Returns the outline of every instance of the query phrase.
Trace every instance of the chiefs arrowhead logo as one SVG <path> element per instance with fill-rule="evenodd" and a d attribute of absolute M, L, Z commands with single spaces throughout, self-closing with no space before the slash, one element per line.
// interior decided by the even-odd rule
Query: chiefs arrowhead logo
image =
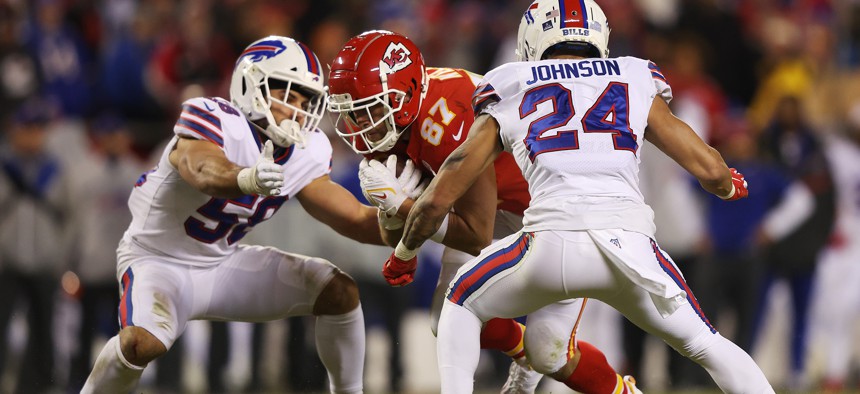
<path fill-rule="evenodd" d="M 410 57 L 412 53 L 403 43 L 390 43 L 387 48 L 383 57 L 380 62 L 380 66 L 385 74 L 391 74 L 403 69 L 412 64 L 412 60 Z"/>

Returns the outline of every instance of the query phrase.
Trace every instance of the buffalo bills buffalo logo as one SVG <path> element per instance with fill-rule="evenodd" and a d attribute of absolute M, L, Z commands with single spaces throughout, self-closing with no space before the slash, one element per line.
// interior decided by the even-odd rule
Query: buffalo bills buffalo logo
<path fill-rule="evenodd" d="M 381 62 L 380 66 L 385 65 L 386 67 L 382 69 L 387 75 L 403 69 L 412 64 L 411 51 L 402 43 L 390 43 L 386 50 Z"/>
<path fill-rule="evenodd" d="M 240 61 L 246 58 L 253 62 L 256 62 L 270 58 L 275 56 L 286 50 L 286 46 L 281 42 L 277 40 L 264 40 L 266 41 L 261 41 L 249 47 L 240 55 L 239 60 Z"/>

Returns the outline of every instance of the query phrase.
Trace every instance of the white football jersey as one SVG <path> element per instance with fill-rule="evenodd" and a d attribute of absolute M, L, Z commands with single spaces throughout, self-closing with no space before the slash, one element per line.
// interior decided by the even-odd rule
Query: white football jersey
<path fill-rule="evenodd" d="M 835 227 L 836 231 L 843 241 L 847 241 L 847 247 L 860 251 L 860 144 L 840 136 L 830 136 L 826 145 L 826 153 L 829 161 L 836 192 L 837 213 Z"/>
<path fill-rule="evenodd" d="M 667 102 L 671 99 L 671 90 L 663 75 L 654 63 L 633 57 L 603 59 L 557 60 L 508 63 L 489 72 L 477 89 L 473 101 L 476 113 L 484 112 L 493 116 L 500 125 L 500 137 L 505 149 L 513 154 L 528 184 L 532 200 L 524 218 L 525 230 L 574 230 L 620 228 L 654 236 L 653 212 L 646 204 L 639 189 L 638 168 L 647 120 L 653 99 L 658 95 Z"/>
<path fill-rule="evenodd" d="M 124 237 L 124 241 L 138 252 L 163 256 L 167 261 L 197 266 L 213 264 L 234 251 L 239 240 L 257 224 L 270 218 L 286 200 L 292 197 L 313 180 L 329 173 L 332 154 L 332 148 L 327 137 L 320 130 L 310 134 L 304 148 L 295 145 L 288 148 L 276 147 L 274 154 L 275 162 L 283 165 L 285 178 L 280 196 L 263 197 L 256 195 L 248 195 L 234 199 L 215 198 L 198 191 L 182 179 L 178 171 L 169 161 L 168 157 L 180 136 L 211 141 L 221 147 L 229 160 L 244 168 L 253 166 L 260 155 L 263 143 L 258 133 L 231 103 L 221 98 L 194 98 L 183 103 L 182 112 L 174 127 L 175 136 L 166 147 L 156 167 L 139 178 L 129 199 L 133 220 Z"/>

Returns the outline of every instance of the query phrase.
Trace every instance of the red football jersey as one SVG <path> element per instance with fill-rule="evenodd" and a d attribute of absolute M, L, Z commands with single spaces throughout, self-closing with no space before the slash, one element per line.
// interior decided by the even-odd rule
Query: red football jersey
<path fill-rule="evenodd" d="M 418 117 L 410 127 L 407 154 L 413 162 L 436 174 L 444 161 L 466 138 L 474 119 L 474 113 L 470 101 L 480 77 L 461 69 L 443 68 L 428 68 L 428 91 L 422 104 Z M 523 177 L 512 155 L 504 151 L 494 163 L 497 179 L 499 209 L 522 215 L 530 200 L 527 183 Z"/>

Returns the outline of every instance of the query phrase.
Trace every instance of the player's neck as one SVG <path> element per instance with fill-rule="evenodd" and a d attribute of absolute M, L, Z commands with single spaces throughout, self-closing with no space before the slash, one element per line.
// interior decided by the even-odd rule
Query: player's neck
<path fill-rule="evenodd" d="M 548 55 L 547 60 L 579 60 L 586 59 L 586 57 L 574 55 L 556 55 L 554 56 L 549 56 Z"/>

